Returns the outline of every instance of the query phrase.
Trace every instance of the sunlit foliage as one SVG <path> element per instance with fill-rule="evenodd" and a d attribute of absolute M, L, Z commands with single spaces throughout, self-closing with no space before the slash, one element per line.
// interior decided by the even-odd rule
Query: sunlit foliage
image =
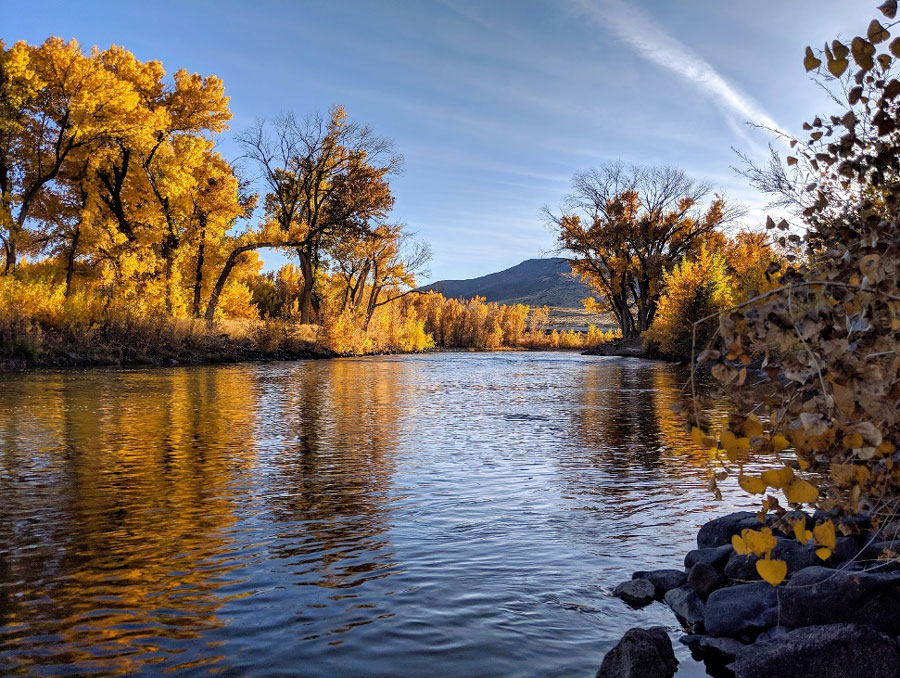
<path fill-rule="evenodd" d="M 840 109 L 835 114 L 817 116 L 804 125 L 808 139 L 786 139 L 792 150 L 784 168 L 775 155 L 767 168 L 750 167 L 748 174 L 761 189 L 773 192 L 779 205 L 793 209 L 798 223 L 768 221 L 769 228 L 780 235 L 782 245 L 796 247 L 778 276 L 778 287 L 720 315 L 716 341 L 699 356 L 736 404 L 733 413 L 717 427 L 698 396 L 689 413 L 695 440 L 717 459 L 723 472 L 738 474 L 743 489 L 765 495 L 761 515 L 773 510 L 789 521 L 798 540 L 817 544 L 820 557 L 827 558 L 834 545 L 835 527 L 846 535 L 858 531 L 861 525 L 876 528 L 896 520 L 900 501 L 900 465 L 896 446 L 900 443 L 900 257 L 900 86 L 894 60 L 900 57 L 900 38 L 891 39 L 890 29 L 875 18 L 865 33 L 846 42 L 836 39 L 820 50 L 807 47 L 804 65 L 829 86 Z M 811 530 L 781 507 L 782 501 L 795 508 L 811 505 L 826 513 Z M 757 553 L 769 554 L 757 536 L 743 535 L 742 544 Z M 774 585 L 784 576 L 779 566 L 769 565 L 762 575 Z M 767 462 L 768 469 L 759 475 L 744 470 L 750 460 Z M 893 21 L 898 3 L 888 0 L 879 9 Z M 762 372 L 750 369 L 757 360 Z"/>

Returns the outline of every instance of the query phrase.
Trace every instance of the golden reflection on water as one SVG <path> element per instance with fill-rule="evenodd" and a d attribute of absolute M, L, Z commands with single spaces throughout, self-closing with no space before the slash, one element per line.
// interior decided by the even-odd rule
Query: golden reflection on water
<path fill-rule="evenodd" d="M 696 484 L 706 457 L 691 445 L 671 410 L 684 376 L 668 367 L 639 367 L 629 361 L 592 363 L 562 356 L 545 365 L 525 357 L 456 358 L 341 360 L 283 365 L 3 375 L 0 394 L 0 674 L 123 675 L 230 670 L 243 676 L 248 649 L 264 669 L 270 653 L 329 658 L 343 638 L 378 621 L 395 630 L 394 645 L 383 648 L 382 676 L 426 646 L 447 645 L 445 636 L 423 636 L 435 600 L 416 608 L 416 588 L 427 586 L 457 607 L 433 611 L 463 635 L 448 646 L 457 660 L 481 646 L 486 626 L 467 626 L 465 562 L 494 562 L 477 536 L 514 534 L 522 521 L 533 520 L 526 549 L 510 544 L 509 566 L 534 572 L 534 629 L 547 628 L 540 572 L 555 578 L 568 554 L 553 538 L 593 539 L 556 490 L 560 474 L 586 501 L 615 499 L 622 516 L 652 510 L 645 496 L 670 492 L 674 477 Z M 516 658 L 522 615 L 490 626 L 497 657 Z M 481 578 L 482 594 L 500 599 L 510 592 L 506 582 Z M 547 524 L 545 511 L 554 511 L 575 526 L 568 532 Z M 371 661 L 371 650 L 356 643 L 343 659 Z M 493 615 L 526 604 L 520 601 L 491 607 Z M 426 582 L 413 578 L 409 571 L 428 572 Z M 470 675 L 471 663 L 464 668 L 447 675 Z M 584 473 L 587 467 L 604 471 L 602 477 Z M 434 482 L 453 479 L 436 491 Z"/>

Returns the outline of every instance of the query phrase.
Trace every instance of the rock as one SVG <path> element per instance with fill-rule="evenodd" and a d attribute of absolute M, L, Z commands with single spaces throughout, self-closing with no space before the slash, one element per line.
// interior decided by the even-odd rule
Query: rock
<path fill-rule="evenodd" d="M 730 580 L 739 581 L 759 581 L 761 578 L 756 570 L 755 564 L 758 559 L 754 554 L 744 555 L 733 552 L 726 564 L 723 571 L 726 578 Z"/>
<path fill-rule="evenodd" d="M 844 623 L 868 624 L 892 636 L 900 635 L 900 615 L 896 614 L 900 606 L 900 575 L 837 570 L 816 566 L 799 571 L 779 593 L 782 623 L 793 628 L 805 626 Z"/>
<path fill-rule="evenodd" d="M 836 540 L 836 544 L 831 557 L 828 562 L 835 565 L 851 561 L 855 559 L 859 556 L 861 551 L 859 543 L 853 537 L 842 537 L 838 536 Z"/>
<path fill-rule="evenodd" d="M 704 603 L 694 590 L 686 586 L 670 590 L 665 594 L 664 599 L 666 603 L 673 611 L 681 624 L 686 628 L 694 631 L 698 630 L 704 619 Z"/>
<path fill-rule="evenodd" d="M 793 678 L 897 678 L 900 673 L 900 650 L 893 639 L 866 626 L 849 624 L 835 624 L 799 628 L 771 640 L 749 646 L 739 652 L 733 667 L 736 678 L 771 678 L 775 676 L 789 676 Z"/>
<path fill-rule="evenodd" d="M 660 600 L 670 590 L 685 585 L 687 574 L 680 569 L 661 569 L 652 571 L 639 571 L 632 574 L 632 579 L 643 579 L 648 581 L 655 586 L 655 597 Z"/>
<path fill-rule="evenodd" d="M 727 582 L 724 576 L 713 566 L 702 562 L 697 562 L 691 569 L 687 576 L 687 585 L 697 593 L 704 600 L 715 590 L 724 586 Z"/>
<path fill-rule="evenodd" d="M 700 528 L 697 537 L 697 544 L 699 549 L 711 548 L 730 544 L 733 535 L 740 534 L 744 528 L 759 529 L 761 525 L 754 512 L 740 511 L 709 521 Z"/>
<path fill-rule="evenodd" d="M 692 550 L 687 553 L 684 560 L 685 568 L 689 571 L 697 562 L 702 562 L 711 565 L 717 569 L 722 570 L 733 552 L 733 548 L 730 544 L 715 547 Z"/>
<path fill-rule="evenodd" d="M 704 622 L 707 632 L 714 636 L 735 636 L 746 633 L 753 633 L 764 630 L 778 623 L 778 599 L 775 588 L 764 582 L 738 585 L 717 590 L 710 595 L 706 605 Z"/>
<path fill-rule="evenodd" d="M 776 626 L 759 634 L 756 640 L 757 643 L 778 638 L 790 631 L 786 626 Z"/>
<path fill-rule="evenodd" d="M 736 657 L 747 645 L 735 639 L 723 637 L 702 636 L 699 643 L 698 652 L 706 660 L 713 660 L 717 663 L 723 664 L 732 662 Z"/>
<path fill-rule="evenodd" d="M 648 629 L 634 628 L 627 631 L 617 645 L 607 653 L 597 673 L 597 678 L 670 678 L 675 674 L 678 664 L 668 634 L 661 626 Z"/>
<path fill-rule="evenodd" d="M 613 596 L 618 597 L 628 604 L 635 607 L 643 607 L 654 601 L 656 591 L 655 586 L 649 581 L 645 579 L 633 579 L 622 583 L 615 587 L 613 591 Z"/>

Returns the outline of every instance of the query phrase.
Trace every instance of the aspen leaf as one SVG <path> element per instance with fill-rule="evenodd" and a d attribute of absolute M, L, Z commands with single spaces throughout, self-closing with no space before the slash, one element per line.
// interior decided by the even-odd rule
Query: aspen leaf
<path fill-rule="evenodd" d="M 794 534 L 797 540 L 803 545 L 813 538 L 813 533 L 809 530 L 806 529 L 806 522 L 804 517 L 794 525 Z"/>
<path fill-rule="evenodd" d="M 849 48 L 838 40 L 833 40 L 831 46 L 832 52 L 835 58 L 840 59 L 846 58 L 849 54 Z"/>
<path fill-rule="evenodd" d="M 749 476 L 741 475 L 738 480 L 740 487 L 746 491 L 753 494 L 763 494 L 766 490 L 766 484 L 760 477 L 754 476 Z"/>
<path fill-rule="evenodd" d="M 818 491 L 814 485 L 802 479 L 795 479 L 784 490 L 787 500 L 792 503 L 814 503 L 818 498 Z"/>
<path fill-rule="evenodd" d="M 889 50 L 894 57 L 900 58 L 900 38 L 896 38 L 892 40 L 889 46 Z"/>
<path fill-rule="evenodd" d="M 760 419 L 755 414 L 751 414 L 745 419 L 743 426 L 743 430 L 746 435 L 750 437 L 762 435 L 764 429 Z"/>
<path fill-rule="evenodd" d="M 739 555 L 748 555 L 750 551 L 746 544 L 740 535 L 733 535 L 731 540 L 734 551 Z"/>
<path fill-rule="evenodd" d="M 806 70 L 808 72 L 817 68 L 821 65 L 822 61 L 814 55 L 811 47 L 807 46 L 803 63 Z"/>
<path fill-rule="evenodd" d="M 828 60 L 827 67 L 830 73 L 835 77 L 840 77 L 845 72 L 849 65 L 849 61 L 844 58 L 840 59 L 832 59 Z M 819 134 L 820 138 L 821 134 Z"/>
<path fill-rule="evenodd" d="M 889 19 L 895 18 L 897 11 L 897 0 L 886 0 L 877 8 Z"/>
<path fill-rule="evenodd" d="M 761 559 L 756 562 L 756 569 L 762 579 L 774 586 L 778 586 L 785 578 L 787 573 L 787 566 L 786 561 L 769 559 Z"/>
<path fill-rule="evenodd" d="M 828 548 L 823 547 L 822 548 L 818 548 L 815 552 L 818 557 L 822 560 L 826 560 L 832 556 L 832 550 Z"/>
<path fill-rule="evenodd" d="M 764 483 L 768 486 L 779 489 L 784 488 L 791 484 L 794 479 L 794 472 L 792 468 L 786 466 L 779 469 L 771 469 L 763 472 L 761 478 Z"/>
<path fill-rule="evenodd" d="M 877 19 L 873 19 L 870 23 L 867 30 L 867 37 L 872 44 L 877 44 L 886 40 L 890 37 L 890 33 L 881 24 Z"/>
<path fill-rule="evenodd" d="M 859 66 L 865 70 L 868 70 L 874 67 L 874 62 L 873 57 L 875 53 L 875 49 L 873 45 L 864 39 L 857 36 L 851 41 L 851 52 L 854 59 Z"/>
<path fill-rule="evenodd" d="M 774 449 L 779 452 L 785 449 L 791 445 L 788 440 L 783 434 L 777 434 L 773 436 L 772 441 Z"/>
<path fill-rule="evenodd" d="M 836 544 L 836 536 L 834 523 L 830 520 L 814 527 L 813 532 L 817 545 L 825 547 L 830 549 L 834 549 Z"/>
<path fill-rule="evenodd" d="M 765 527 L 757 531 L 748 528 L 742 531 L 741 536 L 745 545 L 751 552 L 760 557 L 767 556 L 777 544 L 776 538 L 774 537 L 770 528 Z"/>
<path fill-rule="evenodd" d="M 699 447 L 706 449 L 711 449 L 715 447 L 715 441 L 710 437 L 706 435 L 697 427 L 692 427 L 691 436 L 694 443 Z"/>

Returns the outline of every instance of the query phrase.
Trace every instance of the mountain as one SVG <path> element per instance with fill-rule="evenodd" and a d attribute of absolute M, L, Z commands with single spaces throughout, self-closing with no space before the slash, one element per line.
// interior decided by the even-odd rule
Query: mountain
<path fill-rule="evenodd" d="M 520 303 L 532 306 L 548 306 L 572 309 L 581 308 L 581 299 L 592 295 L 591 290 L 573 275 L 567 260 L 563 258 L 529 259 L 506 270 L 471 279 L 437 281 L 421 289 L 441 292 L 445 297 L 458 298 L 485 297 L 487 301 L 509 304 Z"/>

